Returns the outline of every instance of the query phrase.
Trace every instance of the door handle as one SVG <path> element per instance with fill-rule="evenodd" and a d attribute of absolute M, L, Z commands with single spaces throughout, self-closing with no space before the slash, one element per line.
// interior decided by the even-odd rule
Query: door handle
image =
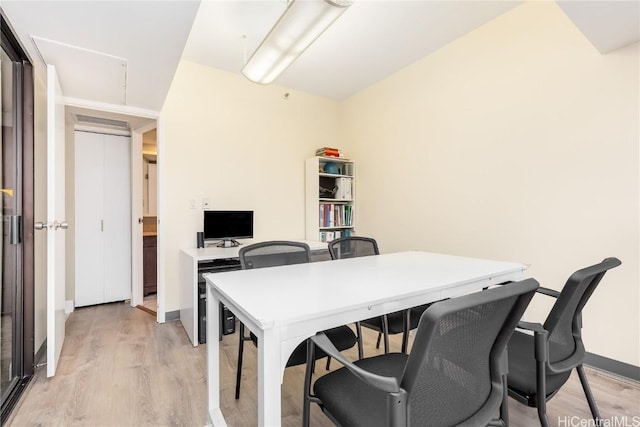
<path fill-rule="evenodd" d="M 22 219 L 20 215 L 10 215 L 10 244 L 15 245 L 21 243 L 21 237 Z"/>
<path fill-rule="evenodd" d="M 56 221 L 58 220 L 54 221 L 54 229 L 61 229 L 65 230 L 68 229 L 68 223 L 65 221 Z"/>
<path fill-rule="evenodd" d="M 37 230 L 46 230 L 50 229 L 54 230 L 61 229 L 65 230 L 68 229 L 68 223 L 65 221 L 61 221 L 55 220 L 52 222 L 46 222 L 48 223 L 38 222 L 34 223 L 34 229 Z"/>
<path fill-rule="evenodd" d="M 48 223 L 39 222 L 35 222 L 37 223 L 34 223 L 34 229 L 37 230 L 47 230 L 48 228 Z"/>

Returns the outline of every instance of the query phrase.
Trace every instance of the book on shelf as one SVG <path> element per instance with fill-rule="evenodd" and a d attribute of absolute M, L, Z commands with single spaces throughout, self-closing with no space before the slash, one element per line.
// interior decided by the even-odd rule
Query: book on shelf
<path fill-rule="evenodd" d="M 328 210 L 328 227 L 332 227 L 336 226 L 335 221 L 335 210 L 333 206 L 334 205 L 329 205 Z"/>
<path fill-rule="evenodd" d="M 319 227 L 323 228 L 340 227 L 350 227 L 353 223 L 353 210 L 351 205 L 345 204 L 321 203 L 319 205 Z"/>

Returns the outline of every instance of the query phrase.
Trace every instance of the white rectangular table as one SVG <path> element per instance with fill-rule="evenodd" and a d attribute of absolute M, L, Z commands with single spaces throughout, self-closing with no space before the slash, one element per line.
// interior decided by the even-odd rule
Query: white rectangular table
<path fill-rule="evenodd" d="M 188 336 L 194 347 L 199 345 L 198 336 L 198 301 L 199 297 L 198 286 L 198 263 L 202 261 L 209 261 L 230 258 L 237 258 L 241 246 L 234 247 L 217 247 L 195 248 L 182 249 L 179 253 L 179 302 L 180 320 Z M 300 241 L 308 244 L 313 254 L 327 251 L 327 243 L 323 242 L 307 241 Z M 258 240 L 246 240 L 245 245 L 256 243 Z"/>
<path fill-rule="evenodd" d="M 523 279 L 526 268 L 524 264 L 468 258 L 421 252 L 403 252 L 374 256 L 205 275 L 207 283 L 207 310 L 210 321 L 207 330 L 208 398 L 208 425 L 226 425 L 220 406 L 219 361 L 219 344 L 217 339 L 219 302 L 223 302 L 258 338 L 258 424 L 262 426 L 276 426 L 281 424 L 281 384 L 287 360 L 296 346 L 319 331 L 435 301 L 475 291 L 507 281 Z"/>

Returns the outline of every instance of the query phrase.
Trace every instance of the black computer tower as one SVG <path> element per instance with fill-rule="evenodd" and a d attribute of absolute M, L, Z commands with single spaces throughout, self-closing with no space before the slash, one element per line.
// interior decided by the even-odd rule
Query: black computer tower
<path fill-rule="evenodd" d="M 206 343 L 206 283 L 199 283 L 198 286 L 199 290 L 198 307 L 198 340 L 200 344 Z"/>
<path fill-rule="evenodd" d="M 199 282 L 198 285 L 199 294 L 198 303 L 198 340 L 200 344 L 206 343 L 206 282 Z M 236 317 L 227 307 L 220 303 L 220 317 L 219 340 L 221 340 L 223 335 L 235 334 Z"/>
<path fill-rule="evenodd" d="M 235 316 L 227 307 L 220 303 L 220 308 L 221 318 L 220 322 L 221 328 L 221 335 L 227 335 L 235 333 Z"/>

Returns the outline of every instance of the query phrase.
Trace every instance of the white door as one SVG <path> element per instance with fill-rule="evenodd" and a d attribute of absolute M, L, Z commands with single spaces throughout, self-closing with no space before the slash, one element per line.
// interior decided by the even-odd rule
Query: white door
<path fill-rule="evenodd" d="M 48 378 L 54 376 L 65 336 L 65 235 L 63 231 L 66 227 L 65 216 L 65 134 L 64 107 L 61 89 L 54 66 L 48 65 L 47 70 L 47 225 L 47 374 Z"/>
<path fill-rule="evenodd" d="M 105 170 L 103 195 L 104 199 L 104 231 L 103 235 L 104 249 L 104 302 L 126 300 L 131 298 L 131 265 L 132 261 L 131 252 L 131 220 L 132 216 L 131 207 L 131 150 L 129 137 L 113 135 L 104 135 L 104 160 Z"/>
<path fill-rule="evenodd" d="M 77 307 L 131 299 L 131 182 L 130 137 L 75 131 L 75 307 Z"/>
<path fill-rule="evenodd" d="M 103 207 L 104 153 L 103 134 L 75 131 L 75 221 L 74 225 L 76 254 L 75 269 L 75 306 L 78 307 L 103 303 L 105 299 L 103 282 L 104 270 L 104 251 L 103 236 L 104 224 Z"/>

